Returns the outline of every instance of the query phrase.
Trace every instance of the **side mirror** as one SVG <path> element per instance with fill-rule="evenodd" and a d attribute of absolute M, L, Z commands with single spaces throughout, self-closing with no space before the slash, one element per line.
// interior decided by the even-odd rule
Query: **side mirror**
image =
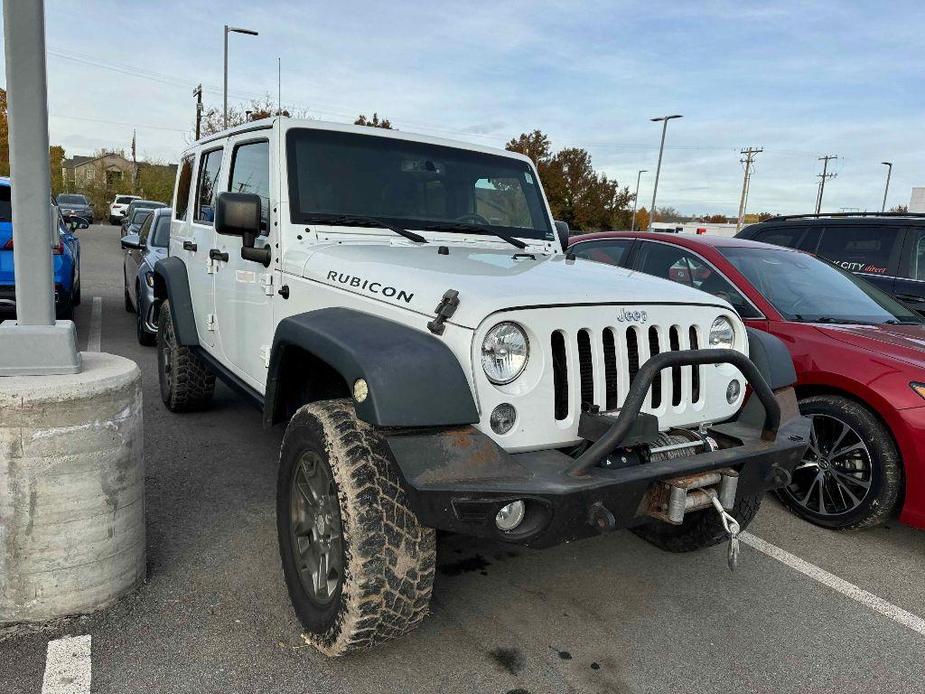
<path fill-rule="evenodd" d="M 563 251 L 566 252 L 568 247 L 568 243 L 570 235 L 570 229 L 568 224 L 563 221 L 555 221 L 555 228 Z"/>
<path fill-rule="evenodd" d="M 249 193 L 241 193 L 223 192 L 218 195 L 215 212 L 215 231 L 220 234 L 242 237 L 241 259 L 260 263 L 268 267 L 271 260 L 271 251 L 268 245 L 259 248 L 255 248 L 255 242 L 260 233 L 262 205 L 260 196 Z"/>
<path fill-rule="evenodd" d="M 121 238 L 120 242 L 122 249 L 140 249 L 144 247 L 144 245 L 137 234 L 130 234 Z"/>

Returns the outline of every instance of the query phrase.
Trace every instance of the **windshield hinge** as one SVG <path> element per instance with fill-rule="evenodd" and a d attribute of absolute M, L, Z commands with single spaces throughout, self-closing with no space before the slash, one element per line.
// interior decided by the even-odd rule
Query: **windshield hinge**
<path fill-rule="evenodd" d="M 440 302 L 435 309 L 436 317 L 431 321 L 427 323 L 427 327 L 434 335 L 442 335 L 445 329 L 445 322 L 452 317 L 459 304 L 458 291 L 453 289 L 448 289 L 444 294 Z"/>

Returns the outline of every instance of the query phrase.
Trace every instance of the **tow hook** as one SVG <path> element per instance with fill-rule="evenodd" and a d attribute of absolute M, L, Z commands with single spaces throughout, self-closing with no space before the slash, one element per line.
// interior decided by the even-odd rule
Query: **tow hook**
<path fill-rule="evenodd" d="M 591 526 L 597 529 L 601 533 L 614 530 L 616 523 L 614 515 L 599 501 L 590 506 L 588 516 L 588 521 Z"/>

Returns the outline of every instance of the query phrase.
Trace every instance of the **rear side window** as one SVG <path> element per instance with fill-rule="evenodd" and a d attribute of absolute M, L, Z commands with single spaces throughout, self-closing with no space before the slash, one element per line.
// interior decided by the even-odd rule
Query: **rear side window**
<path fill-rule="evenodd" d="M 173 206 L 175 210 L 175 218 L 179 220 L 185 219 L 188 210 L 190 187 L 191 189 L 193 155 L 187 155 L 181 162 L 179 171 L 176 191 Z"/>
<path fill-rule="evenodd" d="M 138 198 L 131 196 L 117 196 L 116 200 L 116 204 L 128 204 Z"/>
<path fill-rule="evenodd" d="M 196 199 L 196 207 L 194 211 L 194 221 L 204 224 L 212 225 L 214 218 L 214 206 L 217 193 L 217 185 L 222 163 L 223 149 L 216 149 L 202 154 L 200 160 Z"/>
<path fill-rule="evenodd" d="M 269 209 L 270 205 L 269 174 L 269 144 L 266 140 L 242 144 L 236 147 L 233 152 L 231 173 L 229 179 L 229 191 L 237 193 L 249 193 L 258 195 L 261 199 L 261 232 L 266 233 L 269 228 Z"/>
<path fill-rule="evenodd" d="M 11 212 L 11 186 L 0 186 L 0 221 L 8 222 L 12 221 Z"/>
<path fill-rule="evenodd" d="M 757 241 L 791 248 L 795 248 L 806 227 L 802 226 L 791 225 L 793 226 L 771 228 L 758 231 L 752 238 Z"/>
<path fill-rule="evenodd" d="M 898 236 L 898 228 L 881 226 L 841 225 L 825 229 L 818 251 L 819 255 L 848 271 L 876 274 L 887 274 L 893 252 Z"/>
<path fill-rule="evenodd" d="M 632 239 L 619 239 L 621 240 L 591 241 L 578 243 L 570 247 L 569 251 L 577 257 L 583 258 L 618 266 L 622 265 L 632 244 Z"/>

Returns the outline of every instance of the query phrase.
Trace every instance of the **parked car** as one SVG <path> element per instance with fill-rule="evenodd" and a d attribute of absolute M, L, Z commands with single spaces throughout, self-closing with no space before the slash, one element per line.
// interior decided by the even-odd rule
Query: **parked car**
<path fill-rule="evenodd" d="M 925 313 L 925 214 L 867 213 L 849 213 L 821 215 L 799 215 L 774 218 L 743 228 L 737 237 L 800 249 L 816 255 L 860 276 L 920 313 Z"/>
<path fill-rule="evenodd" d="M 66 217 L 71 216 L 78 217 L 86 220 L 88 224 L 92 223 L 94 215 L 92 203 L 83 194 L 59 194 L 56 199 L 57 203 L 62 215 Z"/>
<path fill-rule="evenodd" d="M 925 420 L 925 324 L 919 315 L 867 282 L 809 254 L 752 241 L 711 236 L 604 233 L 574 237 L 569 250 L 576 256 L 610 263 L 683 283 L 730 301 L 748 325 L 778 336 L 790 350 L 798 374 L 797 393 L 801 412 L 813 419 L 812 443 L 789 485 L 778 494 L 784 503 L 798 515 L 821 526 L 846 529 L 876 525 L 900 510 L 900 521 L 925 528 Z"/>
<path fill-rule="evenodd" d="M 89 225 L 85 219 L 73 216 L 63 217 L 56 206 L 55 211 L 58 239 L 58 243 L 52 250 L 53 255 L 54 283 L 56 315 L 58 319 L 72 319 L 73 309 L 81 302 L 80 281 L 80 241 L 73 232 L 78 228 L 87 228 Z M 0 309 L 15 309 L 16 302 L 11 203 L 11 184 L 9 178 L 0 177 Z"/>
<path fill-rule="evenodd" d="M 121 239 L 121 245 L 126 250 L 123 269 L 124 283 L 124 298 L 126 311 L 136 314 L 136 335 L 140 344 L 150 346 L 154 345 L 156 341 L 157 326 L 154 317 L 154 266 L 157 261 L 167 257 L 167 250 L 169 243 L 171 211 L 168 207 L 152 211 L 144 210 L 137 211 L 136 215 L 142 214 L 146 215 L 137 232 L 131 232 Z"/>
<path fill-rule="evenodd" d="M 138 235 L 142 225 L 147 218 L 152 214 L 152 209 L 148 208 L 140 208 L 132 212 L 127 214 L 122 226 L 123 237 L 130 235 Z"/>
<path fill-rule="evenodd" d="M 127 206 L 125 214 L 122 220 L 122 235 L 129 233 L 128 228 L 129 224 L 133 222 L 135 213 L 137 210 L 149 210 L 168 207 L 165 203 L 156 201 L 136 199 Z"/>
<path fill-rule="evenodd" d="M 121 224 L 129 204 L 133 201 L 141 198 L 139 196 L 131 195 L 116 195 L 113 201 L 110 205 L 109 212 L 109 224 Z"/>

